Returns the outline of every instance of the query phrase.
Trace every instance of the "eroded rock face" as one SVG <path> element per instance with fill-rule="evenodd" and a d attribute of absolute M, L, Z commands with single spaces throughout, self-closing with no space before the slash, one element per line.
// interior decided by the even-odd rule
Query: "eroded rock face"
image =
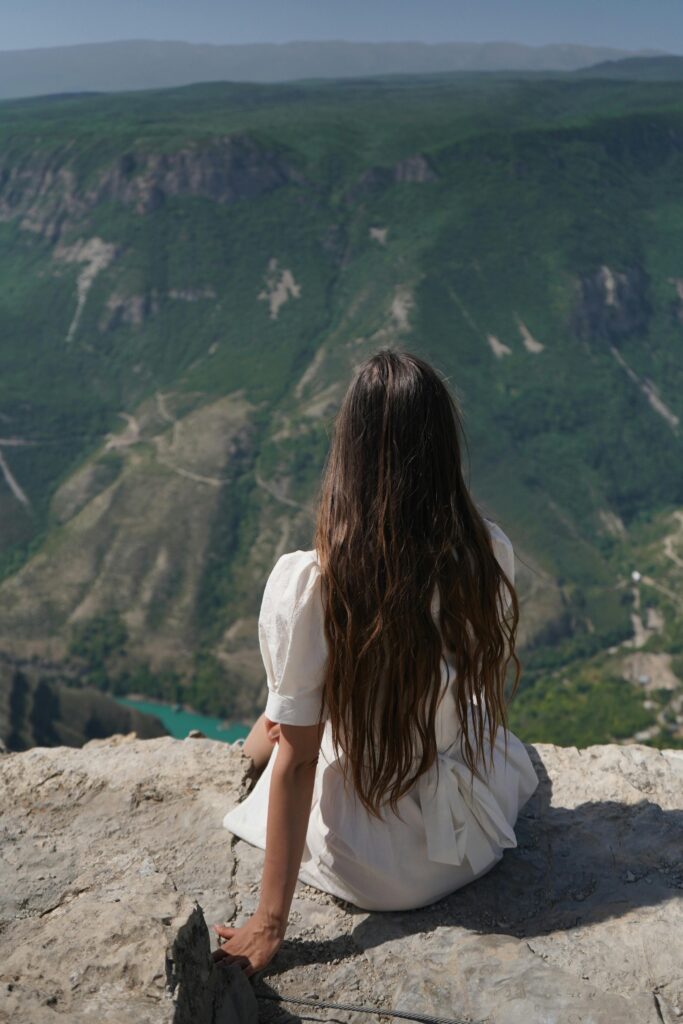
<path fill-rule="evenodd" d="M 0 741 L 9 751 L 22 751 L 35 746 L 80 746 L 89 740 L 109 736 L 114 732 L 133 731 L 142 739 L 167 735 L 167 730 L 157 718 L 119 704 L 108 694 L 89 686 L 81 686 L 74 673 L 48 664 L 11 661 L 0 653 Z"/>
<path fill-rule="evenodd" d="M 67 227 L 77 223 L 100 203 L 113 202 L 132 207 L 139 215 L 152 212 L 173 197 L 201 197 L 220 203 L 230 203 L 264 194 L 292 182 L 303 183 L 304 179 L 300 172 L 279 153 L 265 149 L 249 136 L 238 134 L 216 138 L 202 145 L 191 145 L 173 152 L 163 153 L 130 151 L 100 171 L 86 184 L 81 182 L 72 164 L 69 147 L 52 152 L 38 152 L 29 160 L 17 162 L 8 157 L 5 163 L 0 156 L 0 221 L 18 219 L 22 227 L 56 242 Z"/>
<path fill-rule="evenodd" d="M 347 190 L 346 197 L 347 202 L 354 203 L 376 193 L 384 191 L 392 185 L 398 183 L 424 184 L 433 182 L 438 180 L 438 176 L 428 160 L 424 155 L 417 153 L 401 160 L 392 166 L 374 166 L 365 171 L 353 187 Z"/>
<path fill-rule="evenodd" d="M 139 1024 L 256 1021 L 285 1021 L 312 1014 L 349 1021 L 360 1019 L 357 1011 L 328 1010 L 266 999 L 273 994 L 505 1024 L 614 1024 L 668 1024 L 683 1014 L 683 963 L 679 954 L 683 915 L 683 753 L 636 746 L 577 749 L 540 745 L 531 751 L 542 784 L 517 823 L 518 844 L 488 876 L 429 907 L 409 912 L 366 912 L 298 883 L 285 942 L 270 966 L 249 981 L 235 968 L 225 977 L 212 965 L 205 920 L 240 924 L 256 907 L 264 853 L 231 836 L 221 825 L 223 814 L 246 790 L 247 757 L 215 741 L 111 737 L 78 749 L 42 748 L 0 757 L 0 808 L 3 828 L 0 897 L 0 1020 L 41 1023 L 58 1019 Z"/>
<path fill-rule="evenodd" d="M 652 307 L 648 295 L 648 281 L 645 273 L 639 265 L 617 272 L 604 264 L 593 273 L 582 275 L 578 283 L 577 297 L 571 320 L 572 331 L 582 340 L 606 339 L 615 342 L 627 337 L 646 333 L 652 313 Z"/>

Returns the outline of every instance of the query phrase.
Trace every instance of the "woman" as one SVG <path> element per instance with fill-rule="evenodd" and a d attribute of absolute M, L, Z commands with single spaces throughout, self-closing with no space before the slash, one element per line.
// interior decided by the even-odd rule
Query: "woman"
<path fill-rule="evenodd" d="M 239 962 L 248 976 L 266 966 L 282 943 L 297 878 L 366 910 L 396 910 L 426 906 L 488 871 L 516 841 L 513 828 L 519 809 L 537 787 L 537 779 L 524 745 L 506 729 L 505 685 L 508 666 L 514 664 L 513 692 L 521 674 L 515 647 L 518 613 L 512 546 L 501 528 L 479 514 L 461 472 L 461 421 L 457 407 L 436 371 L 414 355 L 383 349 L 363 364 L 351 383 L 338 414 L 322 484 L 313 550 L 292 552 L 279 558 L 266 584 L 259 619 L 259 639 L 269 687 L 266 707 L 242 748 L 263 771 L 250 794 L 224 817 L 225 828 L 266 851 L 258 909 L 241 928 L 213 927 L 226 942 L 213 955 L 219 963 Z"/>

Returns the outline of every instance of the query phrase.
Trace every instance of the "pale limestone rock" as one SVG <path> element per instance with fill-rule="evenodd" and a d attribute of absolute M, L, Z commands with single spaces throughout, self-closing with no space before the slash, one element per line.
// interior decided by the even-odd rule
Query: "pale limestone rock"
<path fill-rule="evenodd" d="M 264 853 L 231 836 L 221 825 L 224 812 L 246 792 L 249 762 L 240 751 L 214 741 L 115 737 L 78 748 L 36 749 L 0 758 L 0 809 L 3 835 L 0 874 L 0 1021 L 93 1021 L 120 1024 L 221 1024 L 234 1021 L 260 1021 L 292 1021 L 304 1016 L 355 1022 L 362 1017 L 357 1013 L 265 999 L 273 994 L 503 1024 L 658 1024 L 678 1020 L 683 1006 L 683 962 L 679 952 L 683 921 L 683 752 L 663 752 L 637 745 L 592 747 L 582 751 L 543 745 L 530 749 L 542 783 L 518 822 L 519 846 L 484 878 L 434 905 L 413 912 L 369 913 L 298 883 L 286 940 L 269 967 L 248 981 L 236 967 L 225 978 L 211 962 L 208 949 L 216 943 L 204 920 L 240 924 L 256 907 Z"/>
<path fill-rule="evenodd" d="M 236 966 L 225 974 L 210 961 L 210 937 L 201 910 L 212 920 L 228 918 L 235 910 L 229 894 L 233 860 L 230 835 L 220 827 L 225 805 L 240 794 L 247 759 L 218 742 L 191 740 L 138 741 L 133 735 L 89 742 L 82 748 L 37 748 L 3 757 L 0 766 L 0 1021 L 33 1024 L 66 1020 L 71 1024 L 233 1024 L 257 1021 L 256 1003 L 249 983 Z"/>

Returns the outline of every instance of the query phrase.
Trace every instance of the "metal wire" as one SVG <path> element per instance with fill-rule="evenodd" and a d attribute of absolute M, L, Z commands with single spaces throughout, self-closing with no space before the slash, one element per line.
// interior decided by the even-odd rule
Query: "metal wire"
<path fill-rule="evenodd" d="M 438 1017 L 430 1015 L 415 1013 L 409 1013 L 395 1010 L 381 1009 L 373 1007 L 344 1004 L 340 1004 L 321 1000 L 287 996 L 279 994 L 265 994 L 255 993 L 257 998 L 266 999 L 282 1002 L 292 1002 L 306 1005 L 368 1013 L 384 1016 L 390 1016 L 418 1022 L 422 1024 L 484 1024 L 483 1021 L 475 1022 L 470 1019 Z"/>

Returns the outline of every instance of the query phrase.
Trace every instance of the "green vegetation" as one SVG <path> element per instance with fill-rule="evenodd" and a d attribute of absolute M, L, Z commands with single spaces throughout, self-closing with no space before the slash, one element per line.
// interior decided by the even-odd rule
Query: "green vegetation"
<path fill-rule="evenodd" d="M 530 742 L 549 742 L 561 745 L 585 745 L 623 740 L 655 723 L 654 715 L 643 708 L 642 698 L 628 682 L 605 673 L 584 670 L 572 678 L 561 675 L 541 679 L 512 704 L 510 718 L 512 728 Z"/>
<path fill-rule="evenodd" d="M 683 230 L 683 99 L 675 82 L 438 76 L 266 86 L 216 84 L 169 91 L 0 103 L 0 451 L 22 496 L 0 475 L 0 649 L 52 640 L 102 688 L 184 701 L 205 712 L 257 714 L 263 695 L 255 626 L 263 585 L 278 551 L 310 546 L 314 500 L 334 410 L 355 362 L 380 345 L 399 344 L 427 356 L 447 375 L 464 413 L 474 494 L 515 543 L 526 633 L 524 683 L 512 713 L 523 737 L 578 742 L 629 736 L 657 722 L 676 741 L 676 712 L 643 708 L 643 694 L 621 677 L 634 610 L 630 573 L 635 564 L 654 582 L 642 595 L 665 622 L 652 631 L 646 650 L 673 657 L 670 670 L 683 679 L 680 569 L 662 546 L 674 526 L 667 516 L 683 503 L 682 450 Z"/>
<path fill-rule="evenodd" d="M 202 651 L 197 654 L 189 680 L 173 670 L 153 671 L 148 664 L 131 663 L 126 660 L 127 629 L 118 612 L 112 612 L 80 623 L 72 629 L 68 651 L 72 669 L 78 673 L 77 678 L 82 684 L 120 695 L 136 692 L 172 703 L 182 700 L 201 713 L 230 717 L 237 708 L 235 696 L 240 681 L 231 678 L 210 653 Z"/>
<path fill-rule="evenodd" d="M 112 612 L 78 624 L 73 630 L 69 653 L 84 660 L 90 670 L 98 669 L 106 663 L 108 659 L 114 655 L 123 653 L 128 639 L 128 631 L 118 612 Z"/>

